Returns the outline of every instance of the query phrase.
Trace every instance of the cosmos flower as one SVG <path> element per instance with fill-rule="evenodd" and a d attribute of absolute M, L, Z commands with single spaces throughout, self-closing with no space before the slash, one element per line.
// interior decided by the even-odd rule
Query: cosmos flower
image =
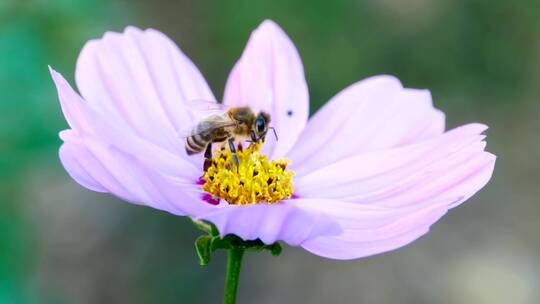
<path fill-rule="evenodd" d="M 51 69 L 63 112 L 70 128 L 59 133 L 63 143 L 59 152 L 62 164 L 73 179 L 90 190 L 110 193 L 126 201 L 214 223 L 221 235 L 234 234 L 246 240 L 259 239 L 268 244 L 281 240 L 292 246 L 300 246 L 317 255 L 337 259 L 353 259 L 392 250 L 416 240 L 450 209 L 469 199 L 490 180 L 496 157 L 486 151 L 483 133 L 487 127 L 476 122 L 445 132 L 445 115 L 433 107 L 429 91 L 404 88 L 397 78 L 390 76 L 375 76 L 350 85 L 335 96 L 309 120 L 309 98 L 302 62 L 294 45 L 280 27 L 271 21 L 264 21 L 252 34 L 241 57 L 232 70 L 227 81 L 223 101 L 228 106 L 246 106 L 269 113 L 280 140 L 269 136 L 261 147 L 253 145 L 239 152 L 240 160 L 239 170 L 231 170 L 230 150 L 216 150 L 214 165 L 205 173 L 202 168 L 203 156 L 187 156 L 184 141 L 178 137 L 178 130 L 197 123 L 189 105 L 196 100 L 216 101 L 215 97 L 198 69 L 169 38 L 156 30 L 127 27 L 123 33 L 108 32 L 100 39 L 90 41 L 83 47 L 74 73 L 80 96 L 60 74 Z"/>

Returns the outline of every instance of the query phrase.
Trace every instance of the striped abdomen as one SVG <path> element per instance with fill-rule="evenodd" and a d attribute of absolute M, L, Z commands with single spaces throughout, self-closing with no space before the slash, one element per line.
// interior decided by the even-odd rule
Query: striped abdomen
<path fill-rule="evenodd" d="M 188 155 L 192 155 L 195 154 L 200 153 L 204 150 L 210 141 L 209 140 L 205 140 L 200 134 L 196 134 L 188 137 L 186 143 L 186 151 Z"/>
<path fill-rule="evenodd" d="M 229 133 L 223 127 L 215 128 L 215 120 L 209 120 L 202 120 L 192 131 L 190 136 L 186 139 L 186 151 L 188 155 L 191 155 L 203 152 L 209 143 L 214 142 L 218 142 L 223 141 L 227 138 Z"/>

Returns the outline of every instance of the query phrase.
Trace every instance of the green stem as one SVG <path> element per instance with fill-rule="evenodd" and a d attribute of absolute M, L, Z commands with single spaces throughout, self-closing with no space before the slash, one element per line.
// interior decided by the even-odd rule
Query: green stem
<path fill-rule="evenodd" d="M 239 279 L 242 260 L 244 252 L 244 249 L 235 247 L 229 248 L 227 267 L 226 282 L 224 296 L 224 304 L 236 304 L 236 296 L 238 285 Z"/>

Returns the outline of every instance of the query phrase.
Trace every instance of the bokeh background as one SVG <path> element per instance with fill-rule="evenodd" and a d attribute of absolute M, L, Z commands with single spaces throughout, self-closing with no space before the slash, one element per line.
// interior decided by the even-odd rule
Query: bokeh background
<path fill-rule="evenodd" d="M 57 152 L 60 142 L 57 133 L 66 127 L 46 65 L 51 64 L 73 83 L 73 70 L 79 51 L 87 39 L 99 37 L 107 30 L 121 31 L 127 24 L 157 28 L 174 39 L 203 72 L 217 96 L 221 96 L 228 71 L 239 56 L 250 33 L 264 18 L 274 19 L 289 33 L 302 56 L 309 85 L 313 112 L 343 87 L 368 76 L 383 73 L 397 75 L 407 87 L 430 88 L 436 105 L 447 113 L 448 128 L 477 120 L 488 124 L 488 150 L 499 156 L 492 181 L 482 192 L 438 222 L 427 236 L 397 251 L 354 261 L 334 261 L 320 258 L 297 248 L 286 247 L 279 259 L 264 253 L 246 255 L 239 293 L 239 303 L 540 303 L 540 90 L 540 5 L 538 1 L 455 0 L 274 1 L 170 1 L 0 0 L 0 303 L 220 303 L 225 269 L 224 253 L 217 254 L 209 267 L 200 268 L 192 245 L 197 233 L 188 220 L 85 190 L 69 178 L 59 163 Z"/>

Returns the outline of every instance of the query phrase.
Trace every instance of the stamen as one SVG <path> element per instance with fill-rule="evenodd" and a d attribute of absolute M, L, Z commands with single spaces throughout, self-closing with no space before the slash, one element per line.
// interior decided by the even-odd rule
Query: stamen
<path fill-rule="evenodd" d="M 267 156 L 260 153 L 261 142 L 256 144 L 252 144 L 243 150 L 237 149 L 237 154 L 239 162 L 238 168 L 234 163 L 230 149 L 222 149 L 216 152 L 211 165 L 205 173 L 203 177 L 203 182 L 202 189 L 216 198 L 220 198 L 224 199 L 231 204 L 237 204 L 242 205 L 260 203 L 258 202 L 276 203 L 284 199 L 291 197 L 294 190 L 292 182 L 293 170 L 286 170 L 289 163 L 288 159 L 282 158 L 276 161 L 269 161 Z"/>

